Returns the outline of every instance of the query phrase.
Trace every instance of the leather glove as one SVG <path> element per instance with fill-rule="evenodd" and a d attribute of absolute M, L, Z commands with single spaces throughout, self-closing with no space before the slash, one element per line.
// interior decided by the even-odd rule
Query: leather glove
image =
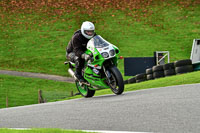
<path fill-rule="evenodd" d="M 88 55 L 84 53 L 84 54 L 81 55 L 81 58 L 86 60 L 87 61 L 91 58 L 90 55 Z"/>

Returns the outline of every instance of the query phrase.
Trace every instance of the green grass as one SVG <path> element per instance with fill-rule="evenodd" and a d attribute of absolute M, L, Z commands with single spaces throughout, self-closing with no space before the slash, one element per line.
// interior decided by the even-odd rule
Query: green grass
<path fill-rule="evenodd" d="M 60 17 L 43 15 L 34 12 L 31 14 L 21 13 L 17 14 L 13 13 L 1 12 L 0 14 L 7 15 L 7 17 L 0 22 L 1 26 L 0 39 L 1 48 L 0 57 L 0 69 L 5 69 L 23 71 L 37 72 L 46 73 L 69 76 L 66 71 L 66 67 L 62 64 L 65 60 L 65 49 L 74 31 L 80 28 L 81 22 L 86 20 L 95 21 L 96 31 L 99 34 L 107 40 L 116 45 L 120 48 L 122 57 L 152 57 L 154 51 L 170 51 L 170 55 L 171 61 L 190 58 L 193 39 L 199 38 L 200 34 L 200 23 L 199 25 L 200 17 L 197 15 L 200 14 L 200 6 L 194 6 L 184 9 L 177 5 L 167 6 L 165 1 L 161 4 L 152 6 L 153 14 L 149 17 L 141 19 L 141 21 L 137 21 L 132 17 L 119 10 L 108 9 L 100 14 L 96 18 L 83 14 L 79 18 L 79 22 L 76 17 L 71 14 L 67 13 Z M 119 64 L 120 71 L 124 74 L 123 69 L 123 62 Z"/>
<path fill-rule="evenodd" d="M 3 133 L 87 133 L 87 132 L 75 130 L 66 130 L 62 129 L 64 130 L 60 129 L 26 129 L 22 130 L 18 129 L 0 129 L 0 132 Z"/>
<path fill-rule="evenodd" d="M 10 20 L 8 20 L 11 24 L 6 25 L 0 34 L 1 38 L 1 61 L 1 65 L 0 69 L 6 69 L 22 71 L 38 72 L 45 73 L 50 73 L 60 75 L 67 75 L 66 68 L 63 63 L 65 60 L 65 48 L 73 32 L 69 27 L 74 24 L 71 21 L 67 23 L 67 19 L 63 22 L 58 19 L 56 23 L 52 23 L 53 19 L 50 20 L 45 16 L 34 14 L 30 15 L 26 14 L 22 16 L 14 14 L 10 15 Z M 46 23 L 41 23 L 41 18 L 45 19 Z M 12 29 L 9 25 L 13 25 Z M 28 26 L 24 25 L 27 23 Z M 20 23 L 22 19 L 22 24 Z M 30 21 L 26 22 L 30 19 Z M 31 23 L 36 22 L 33 24 Z"/>
<path fill-rule="evenodd" d="M 43 98 L 47 100 L 47 102 L 59 100 L 59 99 L 63 99 L 71 96 L 71 91 L 75 92 L 73 93 L 77 93 L 76 89 L 75 84 L 63 82 L 54 81 L 50 80 L 39 79 L 33 78 L 27 78 L 11 76 L 4 75 L 0 75 L 0 108 L 5 108 L 6 106 L 6 97 L 8 97 L 8 105 L 9 107 L 20 106 L 24 105 L 37 104 L 38 102 L 38 90 L 42 90 L 42 94 Z"/>

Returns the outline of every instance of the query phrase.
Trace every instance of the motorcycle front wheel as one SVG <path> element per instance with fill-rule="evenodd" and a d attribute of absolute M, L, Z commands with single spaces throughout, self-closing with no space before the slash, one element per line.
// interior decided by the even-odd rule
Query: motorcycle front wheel
<path fill-rule="evenodd" d="M 93 97 L 95 93 L 95 90 L 90 90 L 88 86 L 86 85 L 81 86 L 77 80 L 76 82 L 76 86 L 81 95 L 86 98 Z"/>
<path fill-rule="evenodd" d="M 117 67 L 114 66 L 109 69 L 110 71 L 111 76 L 110 76 L 109 80 L 110 78 L 110 83 L 109 85 L 113 93 L 117 94 L 118 95 L 122 94 L 124 90 L 124 85 L 123 78 L 120 72 Z"/>

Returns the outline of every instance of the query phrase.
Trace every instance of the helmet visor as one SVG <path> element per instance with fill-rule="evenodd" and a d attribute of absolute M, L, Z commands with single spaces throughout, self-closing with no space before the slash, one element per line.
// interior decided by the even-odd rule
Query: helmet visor
<path fill-rule="evenodd" d="M 85 30 L 84 33 L 89 36 L 94 36 L 94 30 Z"/>

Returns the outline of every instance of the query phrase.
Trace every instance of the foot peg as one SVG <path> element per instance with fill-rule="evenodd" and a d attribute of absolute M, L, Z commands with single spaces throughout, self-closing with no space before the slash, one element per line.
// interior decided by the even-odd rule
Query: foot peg
<path fill-rule="evenodd" d="M 64 63 L 65 65 L 69 63 L 70 62 L 66 61 Z"/>

